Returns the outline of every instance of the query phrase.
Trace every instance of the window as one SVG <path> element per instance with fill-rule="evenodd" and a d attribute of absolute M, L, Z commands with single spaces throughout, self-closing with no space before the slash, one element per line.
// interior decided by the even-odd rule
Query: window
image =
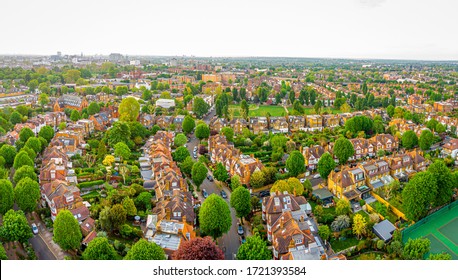
<path fill-rule="evenodd" d="M 296 246 L 298 244 L 300 244 L 302 243 L 302 239 L 296 239 L 295 242 Z"/>

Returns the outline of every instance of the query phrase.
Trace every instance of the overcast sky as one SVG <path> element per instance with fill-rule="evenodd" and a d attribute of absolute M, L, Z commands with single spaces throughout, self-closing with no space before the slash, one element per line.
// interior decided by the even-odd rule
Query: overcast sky
<path fill-rule="evenodd" d="M 0 54 L 55 54 L 58 50 L 65 54 L 108 54 L 116 52 L 135 55 L 256 56 L 362 58 L 422 59 L 429 60 L 458 60 L 458 1 L 454 0 L 267 0 L 127 0 L 75 0 L 71 1 L 55 0 L 0 0 L 0 37 Z"/>

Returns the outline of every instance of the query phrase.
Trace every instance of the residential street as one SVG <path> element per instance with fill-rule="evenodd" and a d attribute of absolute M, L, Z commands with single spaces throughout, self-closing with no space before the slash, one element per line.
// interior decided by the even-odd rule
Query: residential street
<path fill-rule="evenodd" d="M 44 241 L 40 235 L 34 235 L 29 241 L 33 248 L 35 252 L 38 259 L 41 260 L 57 260 L 57 259 L 49 249 Z"/>
<path fill-rule="evenodd" d="M 35 212 L 27 215 L 27 217 L 29 224 L 35 223 L 38 227 L 39 233 L 34 235 L 29 241 L 35 251 L 36 255 L 39 260 L 63 260 L 66 255 L 62 250 L 52 239 L 53 234 L 47 230 L 46 226 L 40 220 L 38 215 Z M 33 214 L 33 219 L 31 218 Z"/>

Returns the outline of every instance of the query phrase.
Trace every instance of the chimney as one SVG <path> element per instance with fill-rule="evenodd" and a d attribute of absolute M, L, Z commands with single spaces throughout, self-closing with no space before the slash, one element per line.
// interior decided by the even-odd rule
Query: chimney
<path fill-rule="evenodd" d="M 284 218 L 282 215 L 280 222 L 280 228 L 283 229 L 284 225 Z"/>
<path fill-rule="evenodd" d="M 288 248 L 291 249 L 295 247 L 295 242 L 293 238 L 291 238 Z"/>
<path fill-rule="evenodd" d="M 171 218 L 171 210 L 168 208 L 166 208 L 166 220 L 170 220 Z"/>
<path fill-rule="evenodd" d="M 183 215 L 182 218 L 182 222 L 185 223 L 186 223 L 186 215 Z"/>
<path fill-rule="evenodd" d="M 166 184 L 166 190 L 169 191 L 170 189 L 170 181 L 167 181 Z"/>

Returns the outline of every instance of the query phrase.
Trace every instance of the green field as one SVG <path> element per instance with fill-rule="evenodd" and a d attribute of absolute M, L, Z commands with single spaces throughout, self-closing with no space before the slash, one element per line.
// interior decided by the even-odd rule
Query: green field
<path fill-rule="evenodd" d="M 284 116 L 287 114 L 286 113 L 285 109 L 281 106 L 261 105 L 259 106 L 251 104 L 249 107 L 249 116 L 261 116 L 265 117 L 268 111 L 272 117 Z M 238 105 L 230 105 L 229 110 L 230 114 L 232 110 L 235 117 L 241 116 L 240 111 L 240 106 Z"/>
<path fill-rule="evenodd" d="M 408 241 L 408 239 L 414 239 L 424 237 L 428 238 L 431 242 L 431 246 L 430 253 L 438 253 L 445 252 L 450 254 L 454 260 L 458 260 L 458 201 L 456 201 L 450 205 L 445 207 L 421 220 L 415 224 L 406 229 L 402 233 L 402 238 L 404 243 Z"/>

